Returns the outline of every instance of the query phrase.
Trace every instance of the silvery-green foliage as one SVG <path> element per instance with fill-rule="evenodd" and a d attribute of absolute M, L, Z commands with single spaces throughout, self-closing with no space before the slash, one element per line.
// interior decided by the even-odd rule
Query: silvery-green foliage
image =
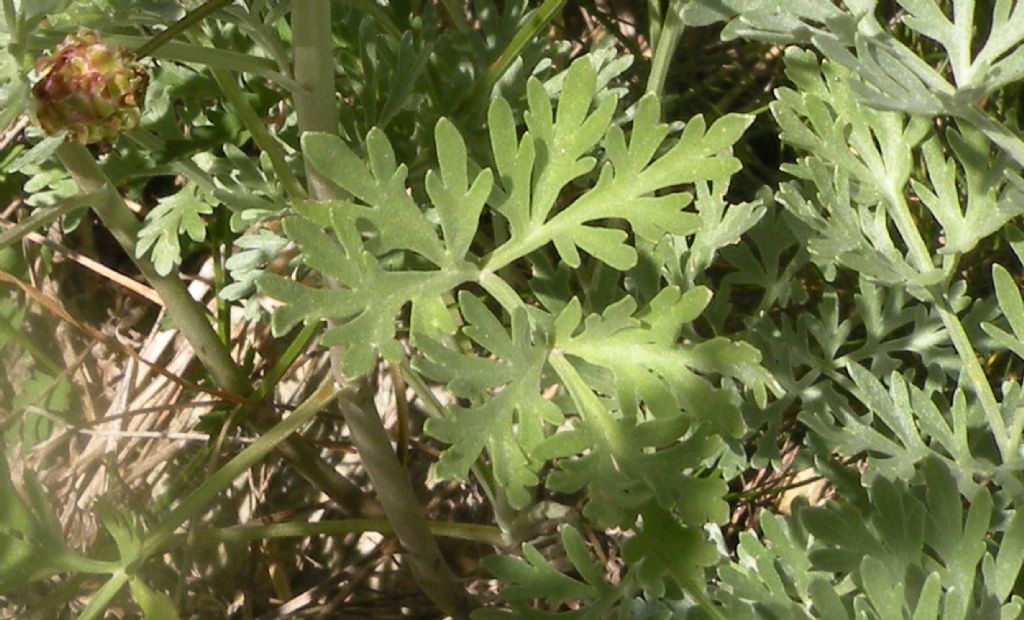
<path fill-rule="evenodd" d="M 195 242 L 202 242 L 206 237 L 206 225 L 203 216 L 213 212 L 213 206 L 204 199 L 195 185 L 189 184 L 173 195 L 160 199 L 158 206 L 147 215 L 145 224 L 140 231 L 135 253 L 140 257 L 149 254 L 157 273 L 165 275 L 180 264 L 182 253 L 180 234 L 186 234 Z"/>
<path fill-rule="evenodd" d="M 808 154 L 786 168 L 797 180 L 784 184 L 777 197 L 795 219 L 794 229 L 806 242 L 811 256 L 829 280 L 835 277 L 837 267 L 860 272 L 862 284 L 861 304 L 873 322 L 864 328 L 876 341 L 886 322 L 878 313 L 880 288 L 903 288 L 923 306 L 916 312 L 962 313 L 972 302 L 962 294 L 963 283 L 955 281 L 953 271 L 960 257 L 1024 207 L 1014 184 L 986 169 L 999 163 L 982 163 L 976 152 L 988 152 L 987 143 L 975 140 L 974 148 L 967 148 L 961 140 L 972 131 L 949 132 L 951 159 L 939 154 L 938 139 L 919 117 L 907 117 L 901 113 L 873 111 L 858 103 L 844 86 L 848 77 L 843 71 L 819 63 L 806 53 L 791 49 L 787 54 L 789 72 L 801 90 L 780 89 L 772 109 L 783 130 L 782 138 Z M 929 243 L 920 232 L 922 224 L 908 220 L 907 195 L 915 192 L 939 226 L 952 221 L 945 237 Z M 915 320 L 914 343 L 927 366 L 944 367 L 935 356 L 947 339 Z M 1016 426 L 1018 414 L 1010 407 L 1000 407 L 997 415 Z M 1006 315 L 1012 297 L 1004 278 L 1000 303 Z M 893 372 L 896 367 L 873 360 L 873 372 Z M 909 179 L 914 162 L 922 164 L 926 172 L 918 179 Z M 965 168 L 962 178 L 948 173 L 954 159 Z M 946 364 L 944 369 L 954 380 L 960 369 Z M 945 315 L 942 329 L 949 329 L 950 314 Z M 1004 440 L 998 428 L 992 428 L 999 442 Z M 859 377 L 851 366 L 849 372 L 856 383 Z M 847 367 L 854 359 L 841 360 Z"/>
<path fill-rule="evenodd" d="M 1024 75 L 1024 9 L 1015 0 L 934 2 L 930 0 L 695 0 L 673 4 L 693 26 L 725 20 L 724 35 L 783 43 L 786 74 L 763 121 L 776 123 L 786 156 L 784 181 L 742 204 L 727 199 L 741 160 L 732 152 L 754 118 L 737 114 L 665 123 L 655 94 L 620 105 L 631 58 L 602 43 L 569 65 L 567 45 L 536 37 L 493 84 L 481 79 L 531 15 L 527 1 L 473 1 L 474 29 L 438 28 L 441 4 L 336 3 L 337 90 L 343 103 L 338 133 L 299 132 L 293 114 L 268 121 L 294 176 L 309 166 L 340 189 L 336 200 L 316 201 L 283 186 L 267 154 L 253 156 L 247 127 L 214 101 L 223 94 L 203 66 L 173 57 L 201 52 L 208 65 L 240 70 L 247 100 L 266 121 L 291 80 L 285 3 L 237 2 L 166 50 L 148 97 L 144 129 L 100 159 L 118 187 L 163 174 L 180 182 L 146 217 L 137 250 L 168 274 L 182 262 L 182 234 L 197 242 L 234 243 L 221 298 L 246 304 L 248 318 L 259 319 L 259 301 L 272 306 L 273 335 L 284 336 L 300 324 L 324 327 L 317 343 L 336 348 L 344 374 L 364 378 L 385 360 L 445 396 L 424 427 L 441 448 L 432 473 L 437 479 L 479 479 L 513 548 L 482 561 L 502 585 L 499 603 L 478 618 L 1017 618 L 1024 612 L 1018 584 L 1024 553 L 1022 456 L 1024 303 L 1018 284 L 1024 237 L 1012 222 L 1024 213 L 1024 145 L 1001 107 L 985 103 Z M 0 29 L 0 129 L 25 108 L 25 58 L 49 43 L 31 32 L 41 21 L 151 27 L 181 16 L 177 3 L 92 0 L 61 14 L 62 2 L 10 2 Z M 0 458 L 0 589 L 7 591 L 77 566 L 31 476 L 22 498 Z M 785 517 L 763 510 L 730 554 L 723 534 L 752 471 L 810 467 L 828 478 L 833 496 L 814 508 L 799 500 Z M 6 174 L 26 174 L 31 206 L 51 206 L 75 191 L 69 176 L 47 162 L 57 143 L 42 141 L 18 156 Z M 139 522 L 108 509 L 101 518 L 122 556 L 136 553 Z M 131 594 L 148 615 L 174 613 L 169 600 L 134 574 Z M 206 218 L 222 205 L 230 209 L 233 239 L 209 239 Z M 531 526 L 564 516 L 554 546 Z M 246 230 L 281 217 L 281 229 Z M 608 565 L 602 543 L 619 552 Z"/>
<path fill-rule="evenodd" d="M 705 24 L 728 19 L 723 35 L 727 38 L 742 37 L 812 46 L 834 62 L 850 70 L 857 77 L 849 84 L 859 100 L 874 108 L 928 116 L 947 115 L 966 121 L 1019 164 L 1024 163 L 1024 143 L 1013 127 L 981 105 L 986 97 L 1024 77 L 1024 5 L 1016 0 L 1000 0 L 978 4 L 973 0 L 938 2 L 934 0 L 895 0 L 897 22 L 908 32 L 940 45 L 948 60 L 950 71 L 948 75 L 924 58 L 880 18 L 879 0 L 859 0 L 808 2 L 789 0 L 696 0 L 685 7 L 688 23 Z"/>
<path fill-rule="evenodd" d="M 959 268 L 977 261 L 971 253 L 1005 239 L 1018 253 L 1019 235 L 1009 222 L 1024 212 L 1019 175 L 1019 138 L 977 101 L 1015 80 L 1022 12 L 1015 2 L 995 2 L 990 27 L 974 28 L 974 2 L 898 1 L 901 24 L 940 43 L 950 55 L 951 83 L 879 22 L 875 2 L 697 2 L 686 7 L 692 24 L 729 19 L 724 34 L 813 46 L 825 58 L 793 44 L 785 52 L 786 73 L 793 85 L 777 89 L 771 109 L 784 143 L 794 149 L 797 160 L 782 167 L 789 176 L 774 195 L 783 221 L 797 244 L 794 269 L 805 270 L 798 297 L 768 297 L 776 280 L 740 247 L 722 253 L 739 268 L 730 281 L 751 282 L 765 290 L 760 314 L 745 319 L 747 339 L 764 352 L 763 360 L 785 395 L 769 404 L 760 418 L 770 433 L 792 407 L 808 432 L 804 447 L 843 497 L 820 508 L 799 508 L 787 519 L 762 514 L 762 535 L 742 533 L 739 558 L 717 568 L 722 587 L 714 594 L 736 618 L 944 618 L 1019 617 L 1022 602 L 1014 589 L 1022 565 L 1017 503 L 1022 491 L 1019 447 L 1024 420 L 1019 379 L 1012 375 L 994 385 L 979 360 L 1021 356 L 1024 308 L 1013 272 L 1021 266 L 1000 261 L 981 272 L 992 280 L 968 280 Z M 754 458 L 780 462 L 774 444 L 762 441 Z M 838 456 L 862 463 L 860 470 L 839 469 L 831 462 Z M 724 328 L 729 309 L 722 306 L 717 321 Z"/>
<path fill-rule="evenodd" d="M 797 503 L 791 516 L 761 515 L 761 538 L 750 532 L 741 534 L 737 561 L 718 568 L 720 584 L 713 595 L 723 604 L 728 618 L 838 618 L 907 618 L 920 619 L 1017 618 L 1024 610 L 1024 599 L 1012 592 L 1024 557 L 1024 521 L 1019 511 L 999 505 L 1006 499 L 971 481 L 957 481 L 956 472 L 933 458 L 911 468 L 912 482 L 894 481 L 884 475 L 877 476 L 862 496 L 835 501 L 817 508 Z"/>
<path fill-rule="evenodd" d="M 727 338 L 694 338 L 689 326 L 704 312 L 713 292 L 691 281 L 719 248 L 733 242 L 764 213 L 759 205 L 726 206 L 721 196 L 739 165 L 730 150 L 751 119 L 731 114 L 709 125 L 698 115 L 675 136 L 661 121 L 657 98 L 642 98 L 629 125 L 614 124 L 617 96 L 605 93 L 598 65 L 586 56 L 571 64 L 556 104 L 538 78 L 528 81 L 524 132 L 519 131 L 509 102 L 497 97 L 488 112 L 492 166 L 472 160 L 461 134 L 448 119 L 437 122 L 434 133 L 438 165 L 420 179 L 413 177 L 381 130 L 370 131 L 363 156 L 336 136 L 308 133 L 303 140 L 304 157 L 352 197 L 345 200 L 301 203 L 283 228 L 300 249 L 306 266 L 338 286 L 317 289 L 270 273 L 257 281 L 261 291 L 282 302 L 272 318 L 279 334 L 302 322 L 329 322 L 320 342 L 344 347 L 343 369 L 352 376 L 367 373 L 379 357 L 400 363 L 407 356 L 396 321 L 405 316 L 414 369 L 446 386 L 461 402 L 427 423 L 427 432 L 448 445 L 434 471 L 443 478 L 466 478 L 473 465 L 486 457 L 500 492 L 514 510 L 528 510 L 540 484 L 564 494 L 586 491 L 583 514 L 598 526 L 630 528 L 637 533 L 623 550 L 644 590 L 656 597 L 684 588 L 698 596 L 704 589 L 703 571 L 716 557 L 701 528 L 728 518 L 727 483 L 711 465 L 745 432 L 744 402 L 765 402 L 773 384 L 753 347 Z M 669 236 L 697 238 L 688 282 L 662 287 L 650 298 L 632 296 L 617 283 L 639 263 L 633 238 L 656 244 Z M 552 256 L 573 269 L 529 291 L 514 288 L 521 269 L 551 272 Z M 593 590 L 602 610 L 618 604 L 626 590 L 597 585 L 596 571 L 590 585 L 559 588 Z M 495 560 L 496 573 L 537 586 L 545 579 L 525 574 L 513 560 Z M 490 247 L 485 223 L 497 221 L 506 234 Z M 524 548 L 533 570 L 551 571 L 529 546 Z M 596 287 L 582 273 L 608 273 Z M 529 597 L 559 594 L 528 588 Z M 661 543 L 666 537 L 676 541 L 670 554 Z"/>
<path fill-rule="evenodd" d="M 246 316 L 255 316 L 259 310 L 258 301 L 254 295 L 256 288 L 256 280 L 264 273 L 265 267 L 287 246 L 287 240 L 267 230 L 261 230 L 259 233 L 241 236 L 235 243 L 236 251 L 225 262 L 225 267 L 230 273 L 231 282 L 221 290 L 220 296 L 227 301 L 245 301 Z"/>
<path fill-rule="evenodd" d="M 359 10 L 341 9 L 337 25 L 340 40 L 353 42 L 339 49 L 340 96 L 359 105 L 340 105 L 342 135 L 349 142 L 369 151 L 369 139 L 386 137 L 395 157 L 413 167 L 411 174 L 421 179 L 426 161 L 416 159 L 434 150 L 434 126 L 445 116 L 444 122 L 459 128 L 460 136 L 473 160 L 491 159 L 491 144 L 484 125 L 476 117 L 483 116 L 493 95 L 500 93 L 517 116 L 526 105 L 526 83 L 532 77 L 540 80 L 550 99 L 558 98 L 567 72 L 556 70 L 554 61 L 564 61 L 568 55 L 568 43 L 531 40 L 494 87 L 493 93 L 481 93 L 475 107 L 469 105 L 473 85 L 512 39 L 532 12 L 526 1 L 495 3 L 489 0 L 477 0 L 473 6 L 480 23 L 468 33 L 438 28 L 438 15 L 429 3 L 423 16 L 402 15 L 400 11 L 391 12 L 403 30 L 399 39 L 377 20 Z M 280 192 L 260 169 L 259 180 L 238 178 L 254 166 L 227 153 L 223 160 L 203 155 L 202 167 L 214 177 L 214 196 L 233 211 L 232 226 L 236 231 L 278 213 L 281 203 Z M 597 71 L 596 100 L 624 93 L 614 80 L 632 64 L 632 57 L 620 54 L 605 42 L 586 56 Z M 251 284 L 269 260 L 265 256 L 259 267 L 250 264 L 256 256 L 248 246 L 260 242 L 242 236 L 237 244 L 248 252 L 230 265 L 233 281 L 225 298 L 244 303 L 251 314 L 256 308 Z M 246 14 L 267 24 L 275 13 L 254 4 Z M 417 193 L 426 190 L 418 181 L 409 188 Z M 243 263 L 247 266 L 239 272 L 233 267 Z"/>

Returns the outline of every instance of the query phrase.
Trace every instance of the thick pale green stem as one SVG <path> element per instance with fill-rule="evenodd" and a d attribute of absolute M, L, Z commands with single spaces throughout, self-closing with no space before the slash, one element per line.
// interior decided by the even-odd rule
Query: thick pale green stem
<path fill-rule="evenodd" d="M 334 83 L 334 52 L 330 0 L 293 0 L 291 20 L 294 60 L 293 76 L 299 87 L 293 94 L 300 130 L 304 132 L 311 131 L 337 133 L 339 112 L 336 101 Z M 310 194 L 319 199 L 338 198 L 338 189 L 318 172 L 310 163 L 306 162 L 305 168 Z"/>
<path fill-rule="evenodd" d="M 336 348 L 331 352 L 335 378 L 346 389 L 339 401 L 348 428 L 385 513 L 405 551 L 403 556 L 417 582 L 440 609 L 456 618 L 469 617 L 465 592 L 444 560 L 406 471 L 398 460 L 373 402 L 372 393 L 365 378 L 350 382 L 340 371 L 340 350 Z M 334 48 L 332 36 L 330 0 L 293 0 L 291 18 L 294 53 L 294 78 L 301 87 L 294 94 L 300 132 L 315 131 L 337 133 L 338 115 L 334 85 Z M 317 172 L 310 163 L 305 162 L 309 192 L 314 199 L 325 200 L 342 197 L 341 190 Z"/>
<path fill-rule="evenodd" d="M 469 617 L 463 588 L 457 581 L 443 557 L 410 481 L 408 473 L 399 461 L 377 411 L 372 406 L 373 400 L 367 381 L 359 381 L 354 385 L 350 384 L 339 400 L 353 443 L 357 448 L 385 514 L 402 544 L 411 572 L 426 594 L 446 613 L 456 618 Z M 332 361 L 335 369 L 339 368 L 341 351 L 335 348 L 332 352 Z M 340 373 L 335 372 L 340 381 L 344 381 Z"/>

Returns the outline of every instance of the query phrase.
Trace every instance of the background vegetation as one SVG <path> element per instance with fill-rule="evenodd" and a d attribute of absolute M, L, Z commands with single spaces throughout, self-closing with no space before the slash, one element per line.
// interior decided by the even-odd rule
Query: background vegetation
<path fill-rule="evenodd" d="M 0 617 L 276 618 L 281 617 L 673 618 L 1020 618 L 1024 532 L 1022 467 L 1024 306 L 1019 289 L 1024 249 L 1020 78 L 1024 77 L 1024 9 L 1016 2 L 711 0 L 367 1 L 5 0 L 0 63 L 0 438 Z M 87 145 L 41 132 L 32 91 L 49 69 L 34 62 L 84 25 L 139 55 L 149 79 L 138 123 Z"/>

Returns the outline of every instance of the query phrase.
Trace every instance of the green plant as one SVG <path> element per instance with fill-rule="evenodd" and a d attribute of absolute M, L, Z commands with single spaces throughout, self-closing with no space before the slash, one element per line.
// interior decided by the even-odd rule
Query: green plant
<path fill-rule="evenodd" d="M 1024 521 L 1020 517 L 1024 305 L 1015 274 L 1024 260 L 1024 235 L 1013 221 L 1024 212 L 1017 81 L 1024 8 L 1005 0 L 986 11 L 969 1 L 817 2 L 704 0 L 634 3 L 649 20 L 650 66 L 622 52 L 640 45 L 621 32 L 577 54 L 545 31 L 553 22 L 568 37 L 567 4 L 615 25 L 597 2 L 356 2 L 127 2 L 116 0 L 31 3 L 5 2 L 3 73 L 4 126 L 12 125 L 33 94 L 42 126 L 53 134 L 47 75 L 28 80 L 30 62 L 80 25 L 152 62 L 144 109 L 70 128 L 76 136 L 106 140 L 99 149 L 27 129 L 3 173 L 31 194 L 32 215 L 0 238 L 7 242 L 88 206 L 154 292 L 203 367 L 179 384 L 220 398 L 200 424 L 214 431 L 179 476 L 160 486 L 122 480 L 109 463 L 109 496 L 90 507 L 107 532 L 76 551 L 46 497 L 45 478 L 12 476 L 9 467 L 55 434 L 50 422 L 80 430 L 88 420 L 69 395 L 87 392 L 33 339 L 13 337 L 34 297 L 11 293 L 0 308 L 0 345 L 23 353 L 11 367 L 32 376 L 2 420 L 5 454 L 0 471 L 0 594 L 20 605 L 35 583 L 81 617 L 94 618 L 130 597 L 146 618 L 202 613 L 182 596 L 196 545 L 262 541 L 268 553 L 279 541 L 372 531 L 396 536 L 403 564 L 434 607 L 455 618 L 1014 618 L 1024 613 L 1019 577 L 1024 559 Z M 726 20 L 722 36 L 786 44 L 769 115 L 715 111 L 675 121 L 673 63 L 707 24 Z M 277 450 L 305 480 L 296 484 L 331 497 L 337 518 L 237 525 L 229 509 L 237 479 Z M 481 566 L 500 582 L 497 595 L 472 596 L 445 557 L 435 536 L 488 543 Z M 433 494 L 446 483 L 478 491 L 487 504 L 462 523 L 427 502 L 411 446 L 429 445 Z M 282 418 L 278 399 L 290 368 L 302 356 L 330 360 L 307 375 L 299 406 Z M 180 276 L 197 258 L 211 261 L 212 310 L 191 295 Z M 743 164 L 770 171 L 771 158 L 752 136 L 775 134 L 783 162 L 769 187 L 751 187 Z M 360 460 L 355 476 L 323 445 L 339 437 L 323 410 L 335 412 Z M 828 498 L 782 505 L 769 500 L 803 485 L 799 469 L 827 483 Z M 393 389 L 397 421 L 390 436 L 379 403 Z M 246 325 L 270 325 L 272 345 L 236 325 L 242 305 Z M 252 442 L 227 459 L 225 440 L 237 432 Z M 72 600 L 94 575 L 101 579 L 83 603 Z M 136 200 L 151 208 L 142 222 L 128 206 Z M 139 488 L 157 501 L 131 506 Z M 375 499 L 364 498 L 363 472 Z"/>

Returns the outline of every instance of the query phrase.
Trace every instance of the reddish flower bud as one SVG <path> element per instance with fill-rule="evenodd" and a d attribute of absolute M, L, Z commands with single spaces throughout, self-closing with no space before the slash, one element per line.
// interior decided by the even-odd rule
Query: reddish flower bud
<path fill-rule="evenodd" d="M 146 71 L 125 48 L 108 46 L 96 31 L 82 27 L 77 33 L 67 36 L 54 53 L 38 59 L 35 69 L 40 78 L 33 88 L 36 115 L 40 125 L 47 134 L 53 135 L 66 130 L 77 140 L 86 144 L 113 138 L 122 132 L 138 126 L 148 78 Z"/>

